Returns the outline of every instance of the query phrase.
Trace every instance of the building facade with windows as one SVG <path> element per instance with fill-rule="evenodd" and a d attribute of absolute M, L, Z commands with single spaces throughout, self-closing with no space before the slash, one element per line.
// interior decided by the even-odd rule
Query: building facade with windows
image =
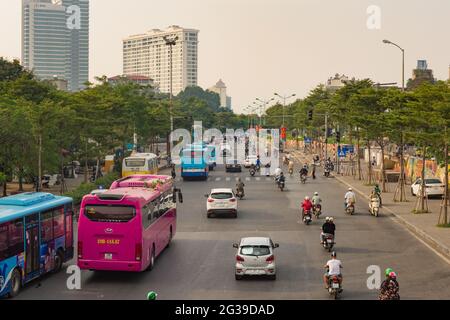
<path fill-rule="evenodd" d="M 89 78 L 89 0 L 22 0 L 22 64 L 29 70 L 33 71 L 37 78 L 44 80 L 50 80 L 55 78 L 67 80 L 69 91 L 77 91 L 84 88 L 84 84 Z M 70 20 L 77 26 L 70 26 Z M 76 21 L 70 18 L 76 15 Z"/>
<path fill-rule="evenodd" d="M 178 37 L 176 43 L 172 48 L 172 83 L 173 87 L 172 91 L 175 96 L 189 86 L 196 86 L 198 82 L 198 30 L 184 28 L 177 26 L 171 26 L 164 30 L 156 29 L 151 30 L 144 34 L 133 35 L 123 39 L 123 74 L 128 75 L 142 75 L 153 79 L 161 93 L 170 93 L 170 49 L 164 38 L 171 39 Z"/>

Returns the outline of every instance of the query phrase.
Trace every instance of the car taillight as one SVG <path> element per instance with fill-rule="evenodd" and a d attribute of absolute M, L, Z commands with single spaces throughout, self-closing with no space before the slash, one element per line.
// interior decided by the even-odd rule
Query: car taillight
<path fill-rule="evenodd" d="M 230 199 L 230 202 L 235 202 L 236 200 L 237 199 L 234 198 Z"/>
<path fill-rule="evenodd" d="M 244 260 L 244 258 L 238 255 L 236 257 L 236 261 L 240 261 L 243 262 Z"/>
<path fill-rule="evenodd" d="M 143 244 L 139 243 L 137 245 L 136 243 L 135 250 L 135 259 L 136 261 L 140 261 L 142 257 L 142 245 Z"/>
<path fill-rule="evenodd" d="M 83 255 L 83 245 L 82 241 L 78 241 L 78 258 L 80 258 L 81 259 Z"/>
<path fill-rule="evenodd" d="M 266 260 L 266 262 L 270 262 L 269 263 L 273 262 L 275 258 L 274 255 L 269 256 Z"/>
<path fill-rule="evenodd" d="M 212 202 L 214 202 L 214 199 L 209 198 L 207 201 L 211 203 Z"/>

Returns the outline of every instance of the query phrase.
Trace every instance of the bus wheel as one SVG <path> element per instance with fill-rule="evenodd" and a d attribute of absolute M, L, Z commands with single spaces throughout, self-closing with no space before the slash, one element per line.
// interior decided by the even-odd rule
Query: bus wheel
<path fill-rule="evenodd" d="M 55 257 L 54 263 L 54 267 L 53 272 L 55 273 L 59 272 L 62 268 L 63 264 L 63 252 L 60 250 L 59 249 Z"/>
<path fill-rule="evenodd" d="M 150 258 L 150 263 L 147 269 L 149 271 L 150 271 L 154 268 L 155 260 L 155 250 L 154 246 L 152 246 L 152 250 Z"/>
<path fill-rule="evenodd" d="M 18 295 L 20 291 L 21 287 L 21 275 L 18 269 L 17 268 L 13 270 L 12 276 L 10 282 L 11 286 L 11 290 L 9 294 L 9 297 L 12 298 Z"/>

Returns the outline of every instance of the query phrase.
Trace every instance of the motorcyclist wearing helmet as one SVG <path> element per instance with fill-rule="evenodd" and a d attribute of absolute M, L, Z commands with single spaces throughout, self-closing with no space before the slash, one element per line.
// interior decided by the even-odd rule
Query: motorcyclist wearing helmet
<path fill-rule="evenodd" d="M 302 211 L 302 219 L 304 218 L 305 214 L 309 212 L 311 215 L 312 203 L 309 197 L 307 196 L 305 196 L 304 200 L 301 205 Z"/>
<path fill-rule="evenodd" d="M 333 217 L 326 217 L 325 222 L 322 226 L 321 241 L 321 243 L 322 245 L 325 240 L 325 234 L 329 234 L 333 235 L 333 239 L 335 235 L 336 226 L 335 226 Z"/>
<path fill-rule="evenodd" d="M 244 188 L 245 184 L 242 182 L 241 178 L 238 178 L 237 185 L 236 183 L 236 188 L 237 192 L 242 192 L 243 195 L 244 193 Z"/>
<path fill-rule="evenodd" d="M 285 177 L 282 171 L 281 171 L 278 177 L 278 183 L 284 183 L 285 181 Z"/>
<path fill-rule="evenodd" d="M 320 205 L 322 201 L 322 199 L 320 197 L 318 192 L 315 192 L 313 198 L 312 196 L 312 200 L 313 206 Z"/>
<path fill-rule="evenodd" d="M 299 172 L 301 177 L 303 175 L 306 177 L 308 175 L 308 171 L 306 163 L 301 169 Z"/>
<path fill-rule="evenodd" d="M 379 300 L 400 300 L 399 289 L 399 285 L 397 281 L 397 276 L 395 272 L 390 268 L 386 268 L 385 273 L 386 279 L 381 283 L 380 289 Z"/>
<path fill-rule="evenodd" d="M 345 199 L 345 208 L 352 204 L 354 205 L 356 202 L 356 196 L 351 187 L 350 187 L 344 197 Z"/>
<path fill-rule="evenodd" d="M 341 261 L 336 258 L 336 253 L 334 250 L 331 254 L 331 258 L 326 264 L 324 267 L 327 269 L 327 272 L 324 274 L 323 279 L 326 289 L 328 290 L 329 286 L 329 278 L 333 276 L 337 276 L 339 280 L 339 282 L 342 288 L 343 277 L 341 271 L 343 267 Z"/>

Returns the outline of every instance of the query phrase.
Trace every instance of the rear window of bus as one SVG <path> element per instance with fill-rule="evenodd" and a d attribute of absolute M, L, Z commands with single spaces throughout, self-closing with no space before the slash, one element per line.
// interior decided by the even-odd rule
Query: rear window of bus
<path fill-rule="evenodd" d="M 145 159 L 126 159 L 125 162 L 127 167 L 143 167 L 145 164 Z"/>
<path fill-rule="evenodd" d="M 115 206 L 97 205 L 86 205 L 84 213 L 85 217 L 92 221 L 99 222 L 128 222 L 136 216 L 136 211 L 134 207 L 130 206 L 121 206 L 113 205 Z"/>

